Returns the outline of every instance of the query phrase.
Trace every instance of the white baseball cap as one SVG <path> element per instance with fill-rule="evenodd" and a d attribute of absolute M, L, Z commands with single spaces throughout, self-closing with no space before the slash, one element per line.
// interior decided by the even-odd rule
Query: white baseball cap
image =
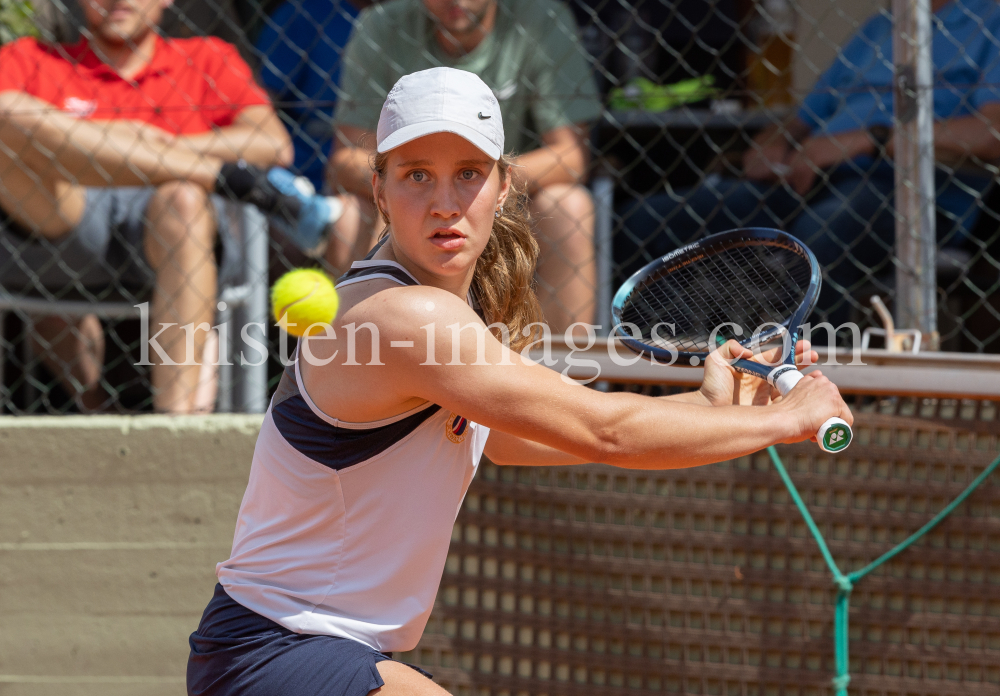
<path fill-rule="evenodd" d="M 399 79 L 388 95 L 381 111 L 377 129 L 377 152 L 384 153 L 413 140 L 433 133 L 448 132 L 456 134 L 466 139 L 495 161 L 503 154 L 504 142 L 503 124 L 498 102 L 490 88 L 476 75 L 470 72 L 446 67 L 439 67 L 408 74 Z"/>

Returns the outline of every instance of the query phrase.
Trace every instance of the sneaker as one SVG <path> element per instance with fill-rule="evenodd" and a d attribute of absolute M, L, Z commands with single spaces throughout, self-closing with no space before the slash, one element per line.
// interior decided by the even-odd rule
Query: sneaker
<path fill-rule="evenodd" d="M 309 257 L 316 258 L 322 256 L 325 251 L 332 225 L 338 221 L 343 211 L 343 204 L 337 197 L 317 195 L 312 184 L 307 178 L 295 175 L 286 169 L 272 168 L 267 173 L 267 179 L 282 195 L 283 200 L 279 200 L 277 208 L 270 217 L 273 223 L 301 250 Z"/>

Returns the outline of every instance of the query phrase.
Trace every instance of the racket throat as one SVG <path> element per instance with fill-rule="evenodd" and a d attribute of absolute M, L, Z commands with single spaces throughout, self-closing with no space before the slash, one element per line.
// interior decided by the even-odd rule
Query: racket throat
<path fill-rule="evenodd" d="M 778 389 L 779 393 L 783 396 L 792 390 L 803 377 L 802 373 L 793 365 L 780 365 L 772 370 L 769 374 L 767 378 L 768 383 Z"/>

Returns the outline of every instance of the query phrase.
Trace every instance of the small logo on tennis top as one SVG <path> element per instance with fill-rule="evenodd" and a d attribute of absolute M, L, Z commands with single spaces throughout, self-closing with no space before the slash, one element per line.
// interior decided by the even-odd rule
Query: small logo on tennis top
<path fill-rule="evenodd" d="M 457 444 L 463 442 L 469 431 L 469 421 L 465 418 L 459 415 L 452 413 L 445 423 L 445 434 L 450 441 Z"/>
<path fill-rule="evenodd" d="M 834 451 L 838 451 L 847 447 L 850 442 L 850 438 L 846 430 L 842 427 L 832 427 L 826 434 L 824 438 L 827 449 Z"/>
<path fill-rule="evenodd" d="M 492 115 L 485 115 L 481 112 L 478 113 L 478 118 L 482 120 L 490 119 Z"/>

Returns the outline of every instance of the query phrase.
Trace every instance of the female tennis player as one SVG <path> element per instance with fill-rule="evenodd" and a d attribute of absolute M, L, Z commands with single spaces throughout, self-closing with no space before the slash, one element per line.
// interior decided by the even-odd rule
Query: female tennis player
<path fill-rule="evenodd" d="M 446 693 L 415 668 L 391 660 L 390 652 L 412 650 L 423 632 L 437 592 L 456 515 L 482 454 L 501 465 L 564 465 L 594 461 L 627 468 L 660 469 L 696 466 L 753 453 L 771 444 L 806 440 L 832 415 L 853 420 L 834 385 L 814 372 L 787 395 L 772 403 L 766 382 L 733 372 L 724 359 L 753 356 L 733 341 L 720 348 L 707 363 L 700 391 L 660 399 L 625 393 L 603 393 L 569 383 L 546 367 L 528 363 L 516 352 L 530 340 L 530 324 L 541 318 L 531 285 L 537 249 L 512 180 L 512 161 L 503 155 L 503 121 L 496 98 L 478 76 L 438 67 L 401 78 L 388 95 L 378 124 L 373 192 L 388 226 L 387 238 L 371 259 L 356 263 L 340 282 L 341 309 L 331 336 L 303 339 L 296 362 L 286 370 L 263 422 L 237 524 L 231 558 L 217 566 L 219 584 L 191 641 L 187 691 L 192 695 L 239 696 L 439 696 Z M 502 329 L 488 324 L 506 324 L 511 346 L 504 346 Z M 800 357 L 816 358 L 807 346 L 799 345 Z"/>

